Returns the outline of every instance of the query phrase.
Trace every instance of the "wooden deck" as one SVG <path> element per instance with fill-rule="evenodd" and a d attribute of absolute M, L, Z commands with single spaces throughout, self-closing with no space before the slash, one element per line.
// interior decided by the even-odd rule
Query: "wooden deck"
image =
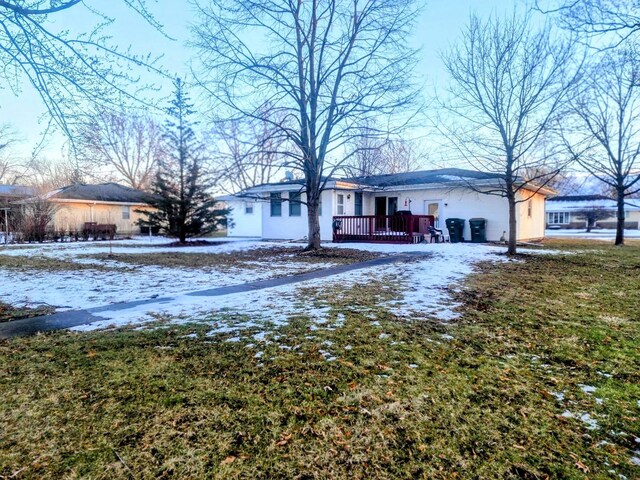
<path fill-rule="evenodd" d="M 434 215 L 395 215 L 375 216 L 333 216 L 333 243 L 350 242 L 381 243 L 406 244 L 421 243 L 428 232 L 428 227 L 434 225 Z"/>

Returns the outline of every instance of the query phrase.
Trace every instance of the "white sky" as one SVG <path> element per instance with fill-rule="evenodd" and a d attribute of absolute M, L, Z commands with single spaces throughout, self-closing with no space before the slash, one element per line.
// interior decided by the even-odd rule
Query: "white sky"
<path fill-rule="evenodd" d="M 197 65 L 197 58 L 193 58 L 193 51 L 185 45 L 189 37 L 189 24 L 197 20 L 192 8 L 184 1 L 157 0 L 149 3 L 149 7 L 166 31 L 175 41 L 165 38 L 132 12 L 113 0 L 89 0 L 88 3 L 117 20 L 108 30 L 114 42 L 125 48 L 131 44 L 136 52 L 163 56 L 161 63 L 165 71 L 177 75 L 183 75 L 189 71 L 189 61 Z M 496 12 L 501 13 L 510 11 L 517 5 L 522 5 L 522 0 L 429 0 L 418 24 L 413 42 L 422 48 L 422 59 L 416 70 L 425 85 L 426 95 L 430 95 L 435 87 L 447 80 L 437 53 L 455 41 L 473 11 L 483 16 Z M 10 123 L 23 141 L 14 151 L 17 156 L 28 156 L 40 138 L 46 122 L 41 118 L 45 113 L 39 97 L 31 85 L 25 84 L 17 95 L 6 85 L 0 84 L 0 124 Z M 76 8 L 57 17 L 57 27 L 80 31 L 89 22 L 94 23 L 95 19 L 83 9 Z M 61 137 L 56 137 L 50 141 L 43 152 L 49 159 L 60 156 Z M 170 83 L 165 79 L 148 74 L 143 80 L 155 83 L 162 87 L 162 96 L 170 91 Z"/>

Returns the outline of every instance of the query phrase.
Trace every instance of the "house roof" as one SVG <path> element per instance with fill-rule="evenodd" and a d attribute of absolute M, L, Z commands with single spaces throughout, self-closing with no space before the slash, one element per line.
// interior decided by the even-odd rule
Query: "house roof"
<path fill-rule="evenodd" d="M 0 185 L 0 197 L 16 197 L 14 198 L 27 197 L 32 196 L 36 194 L 36 190 L 32 187 L 13 185 Z"/>
<path fill-rule="evenodd" d="M 617 201 L 604 195 L 571 195 L 569 196 L 560 196 L 547 199 L 547 203 L 546 208 L 547 212 L 566 212 L 577 211 L 583 209 L 595 209 L 595 208 L 614 211 L 617 209 Z M 640 211 L 640 200 L 629 199 L 625 203 L 625 211 Z"/>
<path fill-rule="evenodd" d="M 612 198 L 604 195 L 563 195 L 559 196 L 556 196 L 548 199 L 549 202 L 583 202 L 592 201 L 609 200 L 613 200 Z"/>
<path fill-rule="evenodd" d="M 54 191 L 47 194 L 47 198 L 53 200 L 76 200 L 102 202 L 129 203 L 147 203 L 149 199 L 150 195 L 142 191 L 138 190 L 115 183 L 104 183 L 102 184 L 74 184 Z"/>
<path fill-rule="evenodd" d="M 331 177 L 322 179 L 327 181 L 327 188 L 353 189 L 370 188 L 375 189 L 411 187 L 421 185 L 430 185 L 465 186 L 472 183 L 480 185 L 487 184 L 501 180 L 504 176 L 500 174 L 455 168 L 446 168 L 444 169 L 426 170 L 392 174 L 351 177 L 342 179 Z M 251 197 L 269 191 L 284 191 L 291 185 L 304 186 L 304 180 L 298 179 L 282 182 L 261 184 L 234 195 L 236 197 Z M 540 193 L 548 195 L 556 192 L 547 188 L 540 187 Z"/>
<path fill-rule="evenodd" d="M 492 180 L 504 178 L 502 175 L 494 173 L 488 173 L 455 168 L 445 168 L 447 169 L 426 170 L 402 173 L 377 175 L 350 178 L 344 180 L 374 187 L 387 187 L 413 185 L 432 184 L 460 183 L 461 181 L 476 180 Z"/>

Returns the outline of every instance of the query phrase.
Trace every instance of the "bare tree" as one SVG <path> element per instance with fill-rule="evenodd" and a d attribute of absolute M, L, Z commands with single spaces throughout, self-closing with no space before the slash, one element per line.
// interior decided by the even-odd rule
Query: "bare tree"
<path fill-rule="evenodd" d="M 48 158 L 36 157 L 27 162 L 25 169 L 25 178 L 29 184 L 35 186 L 40 192 L 44 193 L 70 185 L 80 183 L 85 183 L 87 178 L 82 170 L 75 160 L 69 157 L 56 160 L 52 160 Z"/>
<path fill-rule="evenodd" d="M 408 172 L 418 169 L 421 163 L 420 159 L 423 155 L 419 150 L 415 142 L 408 140 L 397 139 L 391 140 L 380 139 L 365 135 L 355 140 L 352 152 L 342 169 L 348 174 L 355 177 Z"/>
<path fill-rule="evenodd" d="M 566 124 L 562 129 L 564 144 L 574 159 L 591 174 L 613 190 L 617 201 L 617 223 L 615 245 L 624 244 L 624 210 L 626 199 L 640 192 L 640 65 L 634 61 L 636 53 L 626 48 L 604 57 L 601 62 L 591 69 L 582 83 L 572 96 L 570 107 L 575 123 Z"/>
<path fill-rule="evenodd" d="M 97 11 L 95 7 L 81 0 L 20 0 L 16 1 L 0 0 L 0 63 L 3 67 L 0 71 L 0 78 L 4 85 L 18 92 L 24 84 L 30 84 L 36 91 L 50 114 L 50 121 L 58 125 L 64 133 L 70 134 L 69 125 L 70 118 L 81 111 L 83 103 L 98 104 L 109 108 L 121 98 L 135 99 L 126 89 L 127 83 L 138 80 L 128 72 L 133 64 L 152 68 L 153 61 L 149 58 L 137 56 L 128 51 L 122 51 L 109 43 L 110 39 L 102 29 L 114 20 Z M 95 24 L 77 35 L 56 26 L 56 21 L 72 10 L 82 10 L 96 18 Z M 146 8 L 143 0 L 120 0 L 127 6 L 155 28 L 161 28 Z"/>
<path fill-rule="evenodd" d="M 555 14 L 564 28 L 581 35 L 585 39 L 590 40 L 595 38 L 601 40 L 605 37 L 609 37 L 613 40 L 605 46 L 618 46 L 629 40 L 633 40 L 640 31 L 640 3 L 635 0 L 536 0 L 535 7 L 540 12 L 551 14 Z"/>
<path fill-rule="evenodd" d="M 576 217 L 579 219 L 585 220 L 586 224 L 586 232 L 589 233 L 599 220 L 603 220 L 608 218 L 611 216 L 611 212 L 602 207 L 594 206 L 595 207 L 585 208 L 575 212 Z"/>
<path fill-rule="evenodd" d="M 308 215 L 308 249 L 318 249 L 320 245 L 320 229 L 318 219 L 319 198 L 328 178 L 344 159 L 345 146 L 359 134 L 359 127 L 374 117 L 401 115 L 411 106 L 418 93 L 412 89 L 412 68 L 416 60 L 416 51 L 410 48 L 407 40 L 417 17 L 416 0 L 212 0 L 199 2 L 200 23 L 195 29 L 195 46 L 199 48 L 203 65 L 200 81 L 217 108 L 230 118 L 247 117 L 271 123 L 278 137 L 293 148 L 280 152 L 287 155 L 287 168 L 297 170 L 303 175 Z M 274 122 L 264 115 L 266 106 L 272 106 L 281 122 Z"/>
<path fill-rule="evenodd" d="M 0 125 L 0 184 L 15 184 L 21 180 L 24 177 L 25 169 L 23 165 L 13 157 L 11 147 L 17 143 L 16 134 L 9 124 Z"/>
<path fill-rule="evenodd" d="M 495 185 L 481 188 L 470 186 L 480 193 L 499 196 L 507 199 L 509 224 L 508 255 L 516 254 L 516 205 L 529 199 L 561 171 L 562 165 L 555 160 L 557 152 L 550 148 L 545 140 L 552 127 L 552 120 L 566 99 L 569 87 L 576 77 L 568 75 L 574 52 L 570 43 L 552 37 L 549 27 L 535 32 L 528 17 L 517 17 L 515 13 L 510 18 L 501 18 L 494 16 L 485 21 L 473 15 L 460 41 L 441 57 L 452 80 L 449 87 L 450 100 L 442 105 L 451 116 L 448 128 L 439 127 L 458 152 L 471 167 L 483 172 L 494 173 L 498 179 Z"/>
<path fill-rule="evenodd" d="M 231 193 L 235 193 L 274 180 L 274 176 L 281 173 L 286 157 L 281 153 L 285 148 L 283 144 L 284 140 L 276 126 L 280 123 L 277 118 L 271 118 L 270 112 L 265 112 L 265 116 L 269 117 L 269 121 L 247 117 L 243 119 L 236 119 L 216 122 L 211 133 L 213 143 L 218 144 L 215 152 L 217 176 L 219 180 L 219 186 Z"/>
<path fill-rule="evenodd" d="M 162 131 L 153 119 L 131 112 L 122 111 L 118 113 L 103 111 L 92 116 L 80 127 L 77 139 L 77 145 L 80 157 L 84 163 L 102 165 L 114 170 L 130 186 L 137 189 L 148 189 L 153 178 L 157 162 L 163 155 Z"/>

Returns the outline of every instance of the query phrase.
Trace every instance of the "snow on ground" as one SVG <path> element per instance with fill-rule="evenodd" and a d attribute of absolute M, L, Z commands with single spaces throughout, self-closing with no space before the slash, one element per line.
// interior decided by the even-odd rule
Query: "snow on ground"
<path fill-rule="evenodd" d="M 175 253 L 195 253 L 210 254 L 229 253 L 273 246 L 282 246 L 300 247 L 300 244 L 295 244 L 288 242 L 265 242 L 254 239 L 229 239 L 225 238 L 209 239 L 210 243 L 220 243 L 220 245 L 211 245 L 180 247 L 169 246 L 170 240 L 164 237 L 136 237 L 132 239 L 114 241 L 110 243 L 106 241 L 94 242 L 77 242 L 10 245 L 0 245 L 0 255 L 17 256 L 30 256 L 37 255 L 52 258 L 66 259 L 89 255 L 107 254 L 111 251 L 115 254 L 138 254 L 170 252 Z"/>
<path fill-rule="evenodd" d="M 200 319 L 212 312 L 228 313 L 231 319 L 235 314 L 244 315 L 252 319 L 247 323 L 224 323 L 216 326 L 223 332 L 257 327 L 255 321 L 259 324 L 281 325 L 294 315 L 306 315 L 317 325 L 329 324 L 334 320 L 328 306 L 312 296 L 301 294 L 306 289 L 320 289 L 363 284 L 373 280 L 382 280 L 399 286 L 403 296 L 384 304 L 389 310 L 399 316 L 430 316 L 448 322 L 457 316 L 449 294 L 449 286 L 459 282 L 472 271 L 475 263 L 482 261 L 506 261 L 506 257 L 497 254 L 504 253 L 504 248 L 466 244 L 390 245 L 352 244 L 326 245 L 389 253 L 416 252 L 431 253 L 429 257 L 409 263 L 401 263 L 357 270 L 319 279 L 260 290 L 215 297 L 202 297 L 187 295 L 178 295 L 170 301 L 122 310 L 102 311 L 98 315 L 106 320 L 76 328 L 76 330 L 87 330 L 147 322 L 155 319 L 158 314 L 174 316 L 174 322 L 188 322 Z"/>
<path fill-rule="evenodd" d="M 214 297 L 193 296 L 186 293 L 217 287 L 233 285 L 332 266 L 328 263 L 305 264 L 292 261 L 262 262 L 258 265 L 252 262 L 223 271 L 214 267 L 195 269 L 132 265 L 115 260 L 88 259 L 83 256 L 108 253 L 111 247 L 105 242 L 90 243 L 48 244 L 29 247 L 0 247 L 0 255 L 14 255 L 41 256 L 108 267 L 105 271 L 91 268 L 74 271 L 0 270 L 0 274 L 11 281 L 0 283 L 0 300 L 10 303 L 31 305 L 48 304 L 63 309 L 82 309 L 130 301 L 158 298 L 158 302 L 130 308 L 101 311 L 98 315 L 105 320 L 76 329 L 86 330 L 153 321 L 160 315 L 173 316 L 176 322 L 187 322 L 201 319 L 211 312 L 227 312 L 226 319 L 244 315 L 252 319 L 248 323 L 213 325 L 213 329 L 234 330 L 256 327 L 255 321 L 261 324 L 281 324 L 293 315 L 306 314 L 318 325 L 331 321 L 329 307 L 310 295 L 300 293 L 308 288 L 321 290 L 328 287 L 344 287 L 379 280 L 399 288 L 401 295 L 383 305 L 395 314 L 404 317 L 428 317 L 449 322 L 457 317 L 449 292 L 473 270 L 475 264 L 481 261 L 506 261 L 504 247 L 472 244 L 416 244 L 412 245 L 344 243 L 324 245 L 331 248 L 350 248 L 390 254 L 411 252 L 429 254 L 424 259 L 352 271 L 320 279 L 260 290 Z M 162 247 L 166 239 L 150 241 L 141 237 L 130 241 L 112 242 L 113 253 L 142 253 L 185 252 L 207 254 L 227 253 L 274 246 L 301 246 L 284 242 L 264 242 L 255 240 L 233 241 L 216 246 Z M 546 251 L 532 250 L 538 254 Z"/>
<path fill-rule="evenodd" d="M 595 229 L 588 233 L 584 230 L 580 229 L 571 229 L 549 230 L 549 229 L 545 231 L 545 236 L 549 238 L 575 238 L 599 240 L 607 241 L 614 240 L 616 235 L 616 229 Z M 626 229 L 624 233 L 625 238 L 634 239 L 640 239 L 640 230 L 636 230 Z"/>
<path fill-rule="evenodd" d="M 137 265 L 129 264 L 115 260 L 101 260 L 83 257 L 87 255 L 107 254 L 111 251 L 108 242 L 77 242 L 46 244 L 27 246 L 8 246 L 0 248 L 0 255 L 42 257 L 64 260 L 87 265 L 96 265 L 96 269 L 84 269 L 72 271 L 61 271 L 0 269 L 0 274 L 5 280 L 0 283 L 0 300 L 10 304 L 32 306 L 49 305 L 62 309 L 79 309 L 150 298 L 167 296 L 216 287 L 266 279 L 313 269 L 330 267 L 330 263 L 305 264 L 288 261 L 280 261 L 265 263 L 251 262 L 246 268 L 230 267 L 223 271 L 212 267 L 200 269 Z M 113 254 L 171 252 L 207 254 L 229 253 L 273 246 L 300 246 L 295 244 L 252 241 L 236 241 L 214 246 L 174 247 L 163 247 L 167 239 L 154 239 L 155 247 L 150 243 L 148 238 L 142 237 L 133 240 L 112 242 Z M 107 267 L 103 271 L 97 267 Z"/>

